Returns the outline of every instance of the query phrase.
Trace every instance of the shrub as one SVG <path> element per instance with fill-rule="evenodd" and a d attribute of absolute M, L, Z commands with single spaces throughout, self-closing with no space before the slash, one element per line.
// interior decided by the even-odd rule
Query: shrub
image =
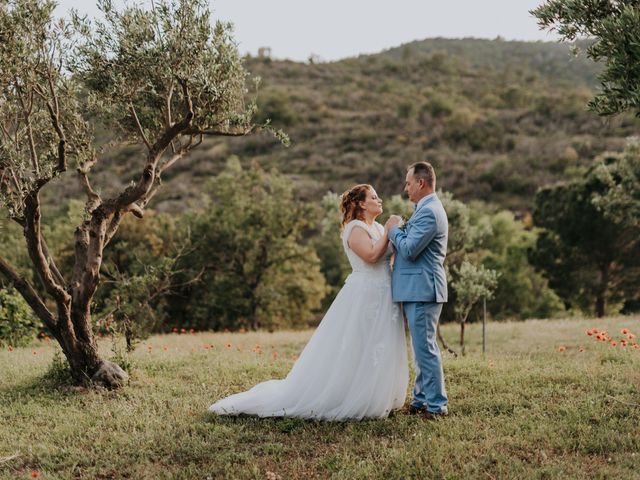
<path fill-rule="evenodd" d="M 10 345 L 15 346 L 23 346 L 27 344 L 35 337 L 40 326 L 36 318 L 32 313 L 30 308 L 26 302 L 14 288 L 9 288 L 5 289 L 0 289 L 0 346 Z"/>

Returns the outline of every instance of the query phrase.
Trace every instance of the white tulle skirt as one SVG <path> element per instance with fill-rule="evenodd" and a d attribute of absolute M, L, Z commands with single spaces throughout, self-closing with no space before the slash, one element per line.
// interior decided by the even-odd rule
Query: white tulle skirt
<path fill-rule="evenodd" d="M 392 302 L 389 274 L 383 272 L 373 275 L 369 272 L 355 272 L 350 275 L 315 332 L 285 379 L 265 381 L 247 391 L 229 396 L 210 406 L 209 411 L 222 415 L 248 414 L 263 417 L 293 417 L 328 420 L 338 420 L 386 417 L 392 410 L 400 408 L 404 403 L 408 382 L 407 351 L 403 324 L 398 306 Z"/>

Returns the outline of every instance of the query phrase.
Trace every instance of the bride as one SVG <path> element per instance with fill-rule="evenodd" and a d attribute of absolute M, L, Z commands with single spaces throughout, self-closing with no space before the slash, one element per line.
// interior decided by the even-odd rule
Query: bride
<path fill-rule="evenodd" d="M 272 380 L 261 383 L 249 390 L 220 400 L 209 407 L 209 411 L 222 415 L 248 414 L 263 417 L 294 417 L 331 420 L 382 418 L 403 405 L 408 383 L 408 369 L 404 327 L 398 306 L 392 302 L 390 262 L 392 251 L 385 228 L 374 220 L 382 213 L 382 202 L 371 185 L 357 185 L 341 195 L 342 227 L 342 243 L 352 268 L 352 272 L 286 378 L 282 380 Z"/>

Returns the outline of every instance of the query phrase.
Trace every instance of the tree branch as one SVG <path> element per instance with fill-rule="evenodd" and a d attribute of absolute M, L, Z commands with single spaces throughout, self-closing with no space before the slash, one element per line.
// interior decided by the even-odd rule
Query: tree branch
<path fill-rule="evenodd" d="M 63 276 L 59 270 L 52 255 L 51 255 L 46 242 L 43 235 L 41 238 L 43 252 L 46 258 L 51 269 L 53 275 L 58 284 L 62 286 L 62 288 L 66 289 L 66 282 Z"/>
<path fill-rule="evenodd" d="M 135 108 L 132 102 L 129 100 L 128 107 L 129 111 L 134 119 L 138 132 L 147 148 L 149 151 L 152 148 L 145 134 L 142 126 L 140 122 Z"/>
<path fill-rule="evenodd" d="M 174 89 L 174 83 L 172 82 L 170 86 L 169 91 L 167 94 L 166 101 L 165 124 L 166 128 L 170 128 L 172 125 L 172 112 L 171 105 Z"/>
<path fill-rule="evenodd" d="M 151 150 L 151 156 L 156 159 L 168 147 L 172 140 L 180 134 L 185 132 L 190 125 L 194 115 L 192 99 L 186 80 L 179 80 L 179 83 L 182 89 L 187 109 L 187 112 L 181 120 L 165 130 L 165 132 L 154 144 Z"/>
<path fill-rule="evenodd" d="M 191 128 L 184 130 L 184 134 L 196 135 L 213 136 L 229 136 L 233 137 L 244 136 L 250 134 L 256 127 L 255 125 L 248 128 L 237 130 L 221 130 L 205 129 Z"/>
<path fill-rule="evenodd" d="M 108 216 L 120 212 L 132 211 L 137 216 L 142 216 L 141 205 L 132 205 L 144 198 L 143 204 L 147 203 L 151 197 L 148 193 L 155 193 L 159 179 L 157 167 L 163 153 L 175 138 L 188 128 L 194 116 L 192 99 L 186 81 L 179 80 L 188 110 L 184 117 L 165 131 L 151 147 L 149 151 L 147 164 L 142 172 L 142 176 L 136 185 L 128 188 L 115 198 L 106 200 L 101 206 L 105 208 L 102 214 Z M 120 220 L 111 223 L 114 227 L 113 234 Z M 113 229 L 109 228 L 109 233 Z"/>
<path fill-rule="evenodd" d="M 22 111 L 22 112 L 27 130 L 27 136 L 29 143 L 29 150 L 33 168 L 36 175 L 39 175 L 39 165 L 32 128 L 30 115 L 31 113 L 31 108 L 26 106 L 23 96 L 22 90 L 17 76 L 14 76 L 14 83 Z"/>
<path fill-rule="evenodd" d="M 436 329 L 437 333 L 437 337 L 440 341 L 444 349 L 455 357 L 459 356 L 458 355 L 453 349 L 449 347 L 449 346 L 444 339 L 441 333 L 440 327 L 440 323 L 438 322 Z"/>
<path fill-rule="evenodd" d="M 61 309 L 69 303 L 70 299 L 68 294 L 65 290 L 63 285 L 59 284 L 54 277 L 43 249 L 42 237 L 40 225 L 40 206 L 37 192 L 27 196 L 25 200 L 25 220 L 23 225 L 23 229 L 26 240 L 28 253 L 45 289 L 56 301 Z"/>
<path fill-rule="evenodd" d="M 91 186 L 87 173 L 90 168 L 97 162 L 94 158 L 89 164 L 84 166 L 84 168 L 78 168 L 77 171 L 79 178 L 80 183 L 84 190 L 87 196 L 87 201 L 85 205 L 85 209 L 89 214 L 103 202 L 99 194 L 96 193 Z"/>
<path fill-rule="evenodd" d="M 34 87 L 35 92 L 42 98 L 46 105 L 53 126 L 59 138 L 58 153 L 58 164 L 56 170 L 61 173 L 67 170 L 66 149 L 66 139 L 59 121 L 59 107 L 53 84 L 49 75 L 48 78 L 50 87 L 50 90 L 54 98 L 55 106 L 52 106 L 50 101 L 47 99 L 45 94 L 39 86 Z"/>
<path fill-rule="evenodd" d="M 56 328 L 57 321 L 53 314 L 50 312 L 43 301 L 35 290 L 26 279 L 15 270 L 7 261 L 0 257 L 0 271 L 11 283 L 18 291 L 40 319 L 44 322 L 46 326 L 52 330 Z"/>

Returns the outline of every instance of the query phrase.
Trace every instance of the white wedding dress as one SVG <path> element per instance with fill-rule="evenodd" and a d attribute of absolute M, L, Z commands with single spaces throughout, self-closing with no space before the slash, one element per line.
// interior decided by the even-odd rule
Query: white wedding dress
<path fill-rule="evenodd" d="M 377 222 L 371 227 L 362 221 L 354 220 L 346 225 L 343 234 L 343 245 L 353 270 L 286 378 L 282 380 L 272 380 L 261 383 L 247 391 L 229 396 L 210 406 L 209 411 L 222 415 L 248 414 L 263 417 L 294 417 L 329 420 L 337 420 L 387 417 L 390 411 L 401 407 L 405 399 L 408 382 L 407 353 L 403 322 L 397 305 L 392 302 L 390 260 L 392 248 L 375 264 L 366 263 L 350 249 L 347 242 L 353 228 L 358 227 L 365 229 L 374 242 L 382 235 L 383 227 Z"/>

